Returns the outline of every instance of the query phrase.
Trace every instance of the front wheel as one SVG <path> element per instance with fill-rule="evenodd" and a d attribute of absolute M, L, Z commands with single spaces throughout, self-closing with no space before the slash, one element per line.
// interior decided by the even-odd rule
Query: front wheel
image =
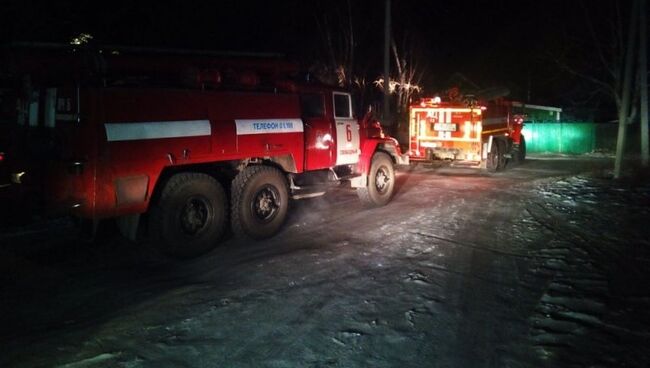
<path fill-rule="evenodd" d="M 281 171 L 273 167 L 260 165 L 247 167 L 234 178 L 232 189 L 232 203 L 231 220 L 234 233 L 256 239 L 264 239 L 276 234 L 284 223 L 287 214 L 289 197 L 288 192 L 288 186 L 285 178 Z"/>
<path fill-rule="evenodd" d="M 362 203 L 369 207 L 377 207 L 385 205 L 390 201 L 395 187 L 395 174 L 392 159 L 386 153 L 379 152 L 374 154 L 371 164 L 368 180 L 366 187 L 361 188 L 357 188 L 357 194 Z"/>
<path fill-rule="evenodd" d="M 223 186 L 214 178 L 204 173 L 182 173 L 172 176 L 165 186 L 158 201 L 152 209 L 150 219 L 150 229 L 152 246 L 165 255 L 176 258 L 190 258 L 198 256 L 214 248 L 224 232 L 226 221 L 226 209 L 227 203 Z"/>

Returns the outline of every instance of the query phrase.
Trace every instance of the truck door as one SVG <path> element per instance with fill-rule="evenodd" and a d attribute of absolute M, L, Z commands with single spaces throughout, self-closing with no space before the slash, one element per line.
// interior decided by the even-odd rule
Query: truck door
<path fill-rule="evenodd" d="M 333 94 L 334 114 L 336 129 L 336 165 L 342 165 L 355 164 L 359 161 L 360 151 L 360 146 L 359 123 L 353 116 L 352 111 L 352 102 L 351 95 L 347 93 L 335 92 Z"/>
<path fill-rule="evenodd" d="M 78 86 L 63 84 L 58 86 L 43 89 L 44 101 L 42 110 L 44 126 L 49 130 L 52 138 L 51 147 L 44 148 L 40 155 L 41 159 L 45 159 L 44 155 L 48 155 L 48 166 L 44 180 L 49 184 L 43 189 L 50 201 L 49 205 L 58 210 L 88 213 L 92 212 L 92 193 L 94 189 L 92 182 L 93 164 L 92 160 L 95 144 L 94 132 L 88 121 L 88 116 L 82 119 L 79 111 L 80 105 L 80 90 Z"/>
<path fill-rule="evenodd" d="M 325 96 L 321 93 L 304 93 L 300 97 L 301 108 L 305 134 L 305 171 L 324 169 L 331 167 L 333 163 L 335 144 L 332 130 L 333 122 L 326 113 L 325 104 Z"/>
<path fill-rule="evenodd" d="M 84 200 L 82 182 L 84 172 L 88 173 L 88 151 L 85 147 L 92 144 L 92 136 L 82 133 L 82 126 L 79 122 L 79 90 L 74 83 L 41 82 L 26 75 L 22 77 L 23 83 L 16 85 L 14 122 L 11 135 L 16 140 L 12 143 L 11 156 L 13 165 L 11 169 L 12 181 L 19 197 L 18 201 L 32 202 L 45 205 L 45 210 L 56 212 L 67 212 L 71 210 L 87 210 L 90 204 L 88 200 Z"/>

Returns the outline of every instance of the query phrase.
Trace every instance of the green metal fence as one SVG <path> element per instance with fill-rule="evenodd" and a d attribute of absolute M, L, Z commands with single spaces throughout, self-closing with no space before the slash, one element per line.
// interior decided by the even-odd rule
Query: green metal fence
<path fill-rule="evenodd" d="M 523 134 L 526 139 L 527 148 L 527 152 L 536 153 L 548 153 L 581 154 L 597 151 L 606 151 L 615 149 L 616 125 L 608 124 L 600 124 L 585 122 L 528 122 L 524 125 Z"/>

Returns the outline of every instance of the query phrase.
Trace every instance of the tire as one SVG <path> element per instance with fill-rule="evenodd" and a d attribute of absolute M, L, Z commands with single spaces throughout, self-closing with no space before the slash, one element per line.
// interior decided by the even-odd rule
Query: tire
<path fill-rule="evenodd" d="M 515 163 L 522 163 L 525 161 L 526 155 L 526 143 L 525 139 L 522 135 L 520 138 L 520 143 L 517 149 L 515 149 L 512 156 Z"/>
<path fill-rule="evenodd" d="M 362 203 L 368 207 L 377 207 L 385 205 L 390 201 L 394 191 L 395 185 L 395 174 L 392 159 L 385 153 L 379 152 L 374 154 L 371 164 L 370 172 L 368 176 L 368 181 L 366 187 L 362 188 L 357 188 L 357 194 Z"/>
<path fill-rule="evenodd" d="M 435 156 L 434 157 L 434 153 L 432 149 L 427 149 L 425 152 L 425 157 L 426 161 L 433 161 Z"/>
<path fill-rule="evenodd" d="M 232 185 L 232 203 L 231 220 L 233 232 L 239 236 L 248 237 L 255 240 L 265 239 L 274 235 L 279 231 L 286 219 L 289 201 L 288 186 L 286 179 L 281 171 L 273 167 L 260 165 L 247 167 L 236 176 Z"/>
<path fill-rule="evenodd" d="M 174 258 L 193 258 L 212 250 L 218 243 L 224 232 L 226 223 L 227 201 L 223 187 L 216 179 L 206 174 L 198 173 L 181 173 L 171 177 L 166 184 L 156 205 L 152 208 L 150 218 L 150 231 L 153 248 L 164 255 Z"/>
<path fill-rule="evenodd" d="M 505 144 L 502 140 L 498 139 L 493 139 L 491 149 L 488 155 L 486 164 L 486 168 L 488 172 L 495 172 L 500 171 L 504 169 L 506 165 L 505 148 Z"/>
<path fill-rule="evenodd" d="M 505 170 L 507 162 L 506 151 L 507 144 L 505 140 L 502 139 L 497 141 L 498 143 L 497 147 L 498 149 L 497 155 L 498 159 L 498 162 L 497 171 Z"/>

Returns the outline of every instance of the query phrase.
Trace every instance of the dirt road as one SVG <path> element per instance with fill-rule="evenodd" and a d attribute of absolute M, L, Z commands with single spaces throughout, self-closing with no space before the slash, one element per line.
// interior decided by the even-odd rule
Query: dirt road
<path fill-rule="evenodd" d="M 89 244 L 78 240 L 68 220 L 49 221 L 27 227 L 2 229 L 1 242 L 0 367 L 527 367 L 589 366 L 645 367 L 650 358 L 650 291 L 647 280 L 650 273 L 649 234 L 650 184 L 636 181 L 615 182 L 608 178 L 611 158 L 538 157 L 495 176 L 472 170 L 452 170 L 421 165 L 399 170 L 397 192 L 389 206 L 370 210 L 362 208 L 354 193 L 339 189 L 323 197 L 292 203 L 290 218 L 280 234 L 265 242 L 249 243 L 231 238 L 208 255 L 182 264 L 147 258 L 144 251 L 108 231 L 101 239 Z"/>

